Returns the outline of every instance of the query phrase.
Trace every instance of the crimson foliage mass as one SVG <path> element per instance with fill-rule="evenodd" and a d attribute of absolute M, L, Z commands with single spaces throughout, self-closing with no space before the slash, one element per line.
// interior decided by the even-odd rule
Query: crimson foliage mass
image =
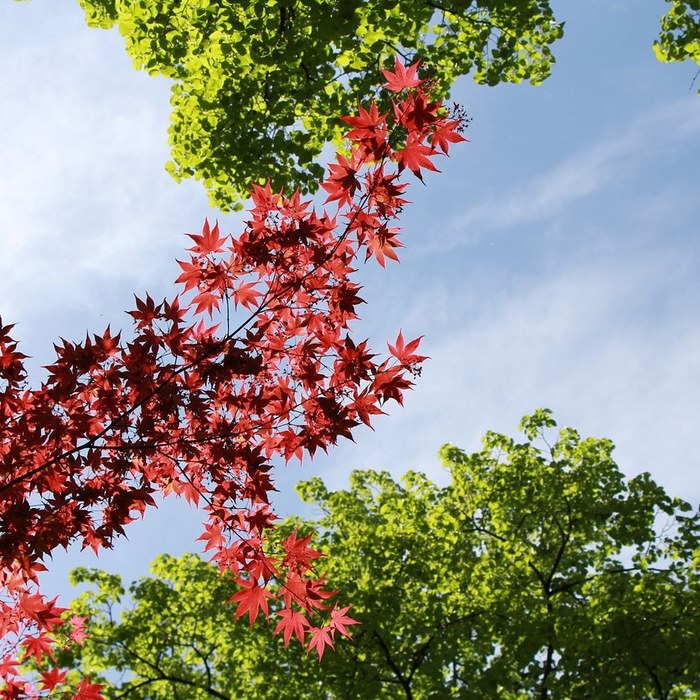
<path fill-rule="evenodd" d="M 383 267 L 401 245 L 394 222 L 403 205 L 406 170 L 421 178 L 423 169 L 435 169 L 432 158 L 460 140 L 463 122 L 429 99 L 430 85 L 419 80 L 416 65 L 405 68 L 396 60 L 395 71 L 384 71 L 394 98 L 392 111 L 382 114 L 374 105 L 345 120 L 350 126 L 345 154 L 339 155 L 321 184 L 336 211 L 317 211 L 296 192 L 289 195 L 254 184 L 250 217 L 242 234 L 234 238 L 205 222 L 201 233 L 190 234 L 192 244 L 177 281 L 182 290 L 169 299 L 137 298 L 129 340 L 107 329 L 80 342 L 59 341 L 45 383 L 32 389 L 11 325 L 0 325 L 0 531 L 0 699 L 55 697 L 64 675 L 53 663 L 53 649 L 82 641 L 82 620 L 66 618 L 63 608 L 40 593 L 37 576 L 54 549 L 77 542 L 96 551 L 110 547 L 127 525 L 154 504 L 154 494 L 174 494 L 200 506 L 207 519 L 201 538 L 221 570 L 233 576 L 241 587 L 229 601 L 237 605 L 236 617 L 269 615 L 268 599 L 278 597 L 276 629 L 287 643 L 293 637 L 320 656 L 353 621 L 346 608 L 333 605 L 312 565 L 317 553 L 306 538 L 287 537 L 280 552 L 266 547 L 266 534 L 277 519 L 270 505 L 272 459 L 302 459 L 328 447 L 363 423 L 368 425 L 388 401 L 400 402 L 424 357 L 417 353 L 418 340 L 406 341 L 401 333 L 383 357 L 349 335 L 361 300 L 359 284 L 352 279 L 359 261 L 373 258 Z M 71 694 L 77 700 L 100 697 L 100 687 L 86 679 Z M 46 668 L 32 678 L 22 675 L 17 663 L 31 656 Z"/>

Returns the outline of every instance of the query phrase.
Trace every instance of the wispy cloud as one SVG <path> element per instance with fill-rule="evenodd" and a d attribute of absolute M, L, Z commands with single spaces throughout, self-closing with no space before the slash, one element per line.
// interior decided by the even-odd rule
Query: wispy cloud
<path fill-rule="evenodd" d="M 653 305 L 664 292 L 665 280 L 676 274 L 680 286 L 697 292 L 698 286 L 688 287 L 693 270 L 676 255 L 648 254 L 621 266 L 618 260 L 571 266 L 558 274 L 514 287 L 510 292 L 482 305 L 480 312 L 462 315 L 461 308 L 473 309 L 470 297 L 451 296 L 453 312 L 449 330 L 442 325 L 451 320 L 424 315 L 425 349 L 431 356 L 414 392 L 406 396 L 406 408 L 393 410 L 390 417 L 377 420 L 377 433 L 364 433 L 355 445 L 344 445 L 317 468 L 332 471 L 331 484 L 341 486 L 350 469 L 365 467 L 387 468 L 399 473 L 411 467 L 428 471 L 434 478 L 445 479 L 433 456 L 440 445 L 448 441 L 470 450 L 479 448 L 478 438 L 489 428 L 513 434 L 521 416 L 539 406 L 551 406 L 561 425 L 572 425 L 585 434 L 611 437 L 618 446 L 618 459 L 629 475 L 648 469 L 672 492 L 700 502 L 700 462 L 687 452 L 700 421 L 696 390 L 700 385 L 700 327 L 692 321 L 693 301 L 688 308 L 659 310 Z M 424 309 L 430 306 L 427 289 Z"/>
<path fill-rule="evenodd" d="M 672 153 L 683 148 L 689 143 L 695 146 L 700 135 L 700 102 L 692 96 L 651 110 L 626 127 L 621 127 L 598 142 L 576 151 L 545 172 L 534 172 L 529 180 L 490 197 L 450 220 L 445 228 L 446 236 L 440 238 L 439 244 L 442 249 L 472 243 L 490 232 L 543 220 L 556 215 L 574 203 L 608 186 L 615 181 L 629 179 L 639 170 L 662 155 Z"/>

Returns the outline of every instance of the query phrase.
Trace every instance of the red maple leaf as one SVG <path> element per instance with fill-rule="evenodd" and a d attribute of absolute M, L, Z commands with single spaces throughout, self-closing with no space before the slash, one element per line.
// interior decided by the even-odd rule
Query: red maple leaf
<path fill-rule="evenodd" d="M 419 347 L 422 337 L 421 336 L 405 344 L 402 332 L 400 330 L 395 345 L 387 344 L 391 354 L 398 359 L 401 364 L 405 366 L 421 362 L 427 359 L 427 356 L 417 355 L 414 351 Z"/>
<path fill-rule="evenodd" d="M 303 614 L 290 608 L 284 608 L 276 614 L 281 618 L 275 629 L 275 634 L 283 631 L 283 637 L 284 647 L 288 646 L 290 640 L 293 634 L 303 645 L 306 633 L 305 629 L 310 627 L 310 623 Z"/>
<path fill-rule="evenodd" d="M 430 137 L 430 141 L 433 148 L 439 148 L 447 156 L 449 149 L 449 143 L 467 142 L 467 139 L 457 132 L 461 124 L 457 121 L 445 121 L 435 127 Z"/>
<path fill-rule="evenodd" d="M 319 661 L 321 661 L 323 655 L 326 647 L 327 646 L 334 650 L 334 645 L 332 637 L 334 631 L 329 627 L 318 627 L 314 628 L 311 628 L 311 639 L 309 643 L 307 652 L 309 653 L 315 649 L 318 655 Z"/>
<path fill-rule="evenodd" d="M 61 671 L 59 668 L 53 667 L 49 671 L 41 672 L 42 680 L 41 684 L 43 690 L 53 690 L 58 684 L 63 682 L 67 674 L 67 671 Z"/>
<path fill-rule="evenodd" d="M 184 270 L 176 279 L 176 283 L 184 285 L 184 291 L 186 292 L 197 287 L 202 277 L 202 266 L 199 260 L 195 258 L 188 262 L 178 260 L 177 263 Z M 129 312 L 133 315 L 133 312 Z"/>
<path fill-rule="evenodd" d="M 360 185 L 356 177 L 361 165 L 355 152 L 351 161 L 341 154 L 337 154 L 337 163 L 332 163 L 328 166 L 330 174 L 322 184 L 322 186 L 329 194 L 325 202 L 338 201 L 338 207 L 345 206 L 351 202 Z"/>
<path fill-rule="evenodd" d="M 382 268 L 386 266 L 386 258 L 390 258 L 398 263 L 399 259 L 396 249 L 404 246 L 397 237 L 400 230 L 395 227 L 391 227 L 381 226 L 378 230 L 371 235 L 368 241 L 366 259 L 373 255 Z"/>
<path fill-rule="evenodd" d="M 198 542 L 200 540 L 207 542 L 204 550 L 205 552 L 211 549 L 219 549 L 226 541 L 226 539 L 222 532 L 221 526 L 218 523 L 209 523 L 205 524 L 205 532 L 197 538 Z"/>
<path fill-rule="evenodd" d="M 424 144 L 422 138 L 413 134 L 409 134 L 405 148 L 396 152 L 400 171 L 407 168 L 422 181 L 421 167 L 433 171 L 438 172 L 430 157 L 434 154 L 434 149 L 430 146 Z"/>
<path fill-rule="evenodd" d="M 359 141 L 366 139 L 374 139 L 386 128 L 385 115 L 379 113 L 376 103 L 372 102 L 369 111 L 360 106 L 358 112 L 358 116 L 348 116 L 340 118 L 354 128 L 346 134 L 346 139 Z"/>
<path fill-rule="evenodd" d="M 347 629 L 348 625 L 362 624 L 358 621 L 353 619 L 346 615 L 347 611 L 351 608 L 347 606 L 338 609 L 337 604 L 330 612 L 331 621 L 329 626 L 332 631 L 339 631 L 343 636 L 351 637 L 351 633 Z"/>
<path fill-rule="evenodd" d="M 91 684 L 87 678 L 82 680 L 79 686 L 78 686 L 76 694 L 73 696 L 73 700 L 104 700 L 103 696 L 101 692 L 102 685 L 98 684 Z"/>
<path fill-rule="evenodd" d="M 201 234 L 187 234 L 196 244 L 188 249 L 199 256 L 203 256 L 222 252 L 228 236 L 221 236 L 218 221 L 212 229 L 207 218 L 205 220 Z"/>
<path fill-rule="evenodd" d="M 439 118 L 437 113 L 440 106 L 439 102 L 428 102 L 424 96 L 419 94 L 411 94 L 404 102 L 394 105 L 394 110 L 397 120 L 413 134 L 423 138 L 426 126 L 437 126 L 443 121 Z"/>
<path fill-rule="evenodd" d="M 286 552 L 283 562 L 287 567 L 302 571 L 311 569 L 311 561 L 322 556 L 320 552 L 308 546 L 312 538 L 312 534 L 297 540 L 297 532 L 295 529 L 283 542 L 283 546 Z"/>
<path fill-rule="evenodd" d="M 378 161 L 390 153 L 390 149 L 387 140 L 387 134 L 386 115 L 379 113 L 376 103 L 372 102 L 369 111 L 360 106 L 357 117 L 342 117 L 343 120 L 354 128 L 346 134 L 346 138 L 357 143 L 361 150 L 361 155 L 365 158 L 369 158 Z"/>
<path fill-rule="evenodd" d="M 0 677 L 5 678 L 17 675 L 17 667 L 19 663 L 16 657 L 13 657 L 8 654 L 4 656 L 0 662 Z"/>
<path fill-rule="evenodd" d="M 84 623 L 87 618 L 74 615 L 70 618 L 69 622 L 73 629 L 70 635 L 71 640 L 80 645 L 88 636 L 84 630 Z"/>
<path fill-rule="evenodd" d="M 161 309 L 161 305 L 156 305 L 153 299 L 147 293 L 145 301 L 134 295 L 136 303 L 137 310 L 127 312 L 137 321 L 137 328 L 142 328 L 150 325 L 153 320 L 157 318 Z"/>
<path fill-rule="evenodd" d="M 355 400 L 348 406 L 356 411 L 357 415 L 364 424 L 371 427 L 371 415 L 382 415 L 386 413 L 377 406 L 377 397 L 366 389 L 353 399 Z"/>
<path fill-rule="evenodd" d="M 196 304 L 195 311 L 196 314 L 201 314 L 206 312 L 211 319 L 214 310 L 218 310 L 221 302 L 221 297 L 219 293 L 206 288 L 205 290 L 194 296 L 192 302 Z"/>
<path fill-rule="evenodd" d="M 238 578 L 236 583 L 243 588 L 230 598 L 228 602 L 237 602 L 238 604 L 235 615 L 236 620 L 248 613 L 251 628 L 261 610 L 266 617 L 269 617 L 268 599 L 275 597 L 273 593 L 265 587 L 259 585 L 256 580 L 246 580 Z"/>
<path fill-rule="evenodd" d="M 42 654 L 46 654 L 54 661 L 53 647 L 55 640 L 51 637 L 45 634 L 41 634 L 37 636 L 29 636 L 25 637 L 22 644 L 25 649 L 27 657 L 34 656 L 37 662 L 41 662 Z"/>
<path fill-rule="evenodd" d="M 244 283 L 232 290 L 232 295 L 234 302 L 234 306 L 240 304 L 249 309 L 253 309 L 257 305 L 258 300 L 261 296 L 261 292 L 256 289 L 256 283 Z"/>
<path fill-rule="evenodd" d="M 393 92 L 400 92 L 405 89 L 419 86 L 423 81 L 417 77 L 417 70 L 421 63 L 420 59 L 406 68 L 397 55 L 395 58 L 394 71 L 383 69 L 381 70 L 388 82 L 384 84 L 384 87 Z"/>

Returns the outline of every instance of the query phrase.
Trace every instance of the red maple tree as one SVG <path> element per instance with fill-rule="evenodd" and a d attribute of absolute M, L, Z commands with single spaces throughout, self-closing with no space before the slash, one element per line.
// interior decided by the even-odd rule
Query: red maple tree
<path fill-rule="evenodd" d="M 406 68 L 398 62 L 385 87 L 396 95 L 392 111 L 382 115 L 374 104 L 345 120 L 350 126 L 346 155 L 339 155 L 321 185 L 336 211 L 317 211 L 296 192 L 288 196 L 254 184 L 250 217 L 242 234 L 234 239 L 205 221 L 201 234 L 189 234 L 193 243 L 176 282 L 184 288 L 171 299 L 157 303 L 149 296 L 136 300 L 131 337 L 127 340 L 107 329 L 78 343 L 61 340 L 45 381 L 38 389 L 28 385 L 23 355 L 10 334 L 12 326 L 0 324 L 0 584 L 0 698 L 41 698 L 56 692 L 66 675 L 52 663 L 55 646 L 80 642 L 84 635 L 80 618 L 66 619 L 65 610 L 39 592 L 37 575 L 51 551 L 78 542 L 97 551 L 110 545 L 129 523 L 154 504 L 153 493 L 176 494 L 201 507 L 208 518 L 201 538 L 220 568 L 238 581 L 236 617 L 270 615 L 268 601 L 276 601 L 277 630 L 287 644 L 293 636 L 321 656 L 337 634 L 349 635 L 348 607 L 329 606 L 330 594 L 316 576 L 311 562 L 320 555 L 306 538 L 288 537 L 277 554 L 266 547 L 266 534 L 276 518 L 269 501 L 272 459 L 300 459 L 326 449 L 361 423 L 369 425 L 388 400 L 400 401 L 424 357 L 417 353 L 419 340 L 405 341 L 401 332 L 384 359 L 349 335 L 360 299 L 360 286 L 352 279 L 359 259 L 397 260 L 398 228 L 390 226 L 404 205 L 402 171 L 435 170 L 432 157 L 460 139 L 461 122 L 428 98 L 429 87 L 417 78 L 417 64 Z M 30 656 L 50 667 L 34 680 L 22 676 L 17 665 Z M 75 699 L 100 698 L 99 686 L 86 679 L 71 693 Z"/>

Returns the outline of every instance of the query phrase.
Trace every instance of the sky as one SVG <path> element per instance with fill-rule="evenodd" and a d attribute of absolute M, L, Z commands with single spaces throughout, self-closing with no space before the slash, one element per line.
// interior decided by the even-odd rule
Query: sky
<path fill-rule="evenodd" d="M 445 441 L 475 451 L 486 429 L 515 434 L 520 417 L 541 406 L 551 407 L 559 424 L 615 441 L 618 464 L 629 477 L 647 470 L 672 494 L 700 503 L 700 458 L 696 445 L 700 415 L 700 241 L 700 97 L 694 64 L 660 64 L 650 49 L 666 4 L 659 0 L 570 0 L 553 4 L 558 18 L 566 21 L 565 38 L 556 45 L 553 75 L 542 86 L 516 85 L 483 88 L 464 78 L 452 94 L 472 116 L 468 139 L 437 165 L 443 171 L 411 185 L 403 225 L 402 264 L 363 270 L 365 305 L 355 333 L 379 350 L 402 329 L 406 337 L 424 336 L 423 349 L 431 358 L 405 403 L 321 459 L 278 471 L 276 505 L 280 514 L 308 513 L 294 496 L 294 482 L 318 474 L 333 488 L 343 488 L 352 469 L 422 470 L 441 483 L 447 478 L 435 455 Z M 125 327 L 134 295 L 171 296 L 187 233 L 199 230 L 205 217 L 217 218 L 226 232 L 240 232 L 244 215 L 224 215 L 209 209 L 204 189 L 196 182 L 175 183 L 166 173 L 169 83 L 134 71 L 117 32 L 88 29 L 76 0 L 0 1 L 0 316 L 12 324 L 38 380 L 58 337 L 80 340 L 86 332 Z M 76 566 L 100 566 L 130 579 L 145 575 L 152 557 L 161 552 L 196 551 L 202 516 L 178 502 L 166 502 L 128 529 L 128 537 L 98 559 L 77 549 L 56 555 L 43 582 L 45 592 L 71 598 L 67 571 Z"/>

